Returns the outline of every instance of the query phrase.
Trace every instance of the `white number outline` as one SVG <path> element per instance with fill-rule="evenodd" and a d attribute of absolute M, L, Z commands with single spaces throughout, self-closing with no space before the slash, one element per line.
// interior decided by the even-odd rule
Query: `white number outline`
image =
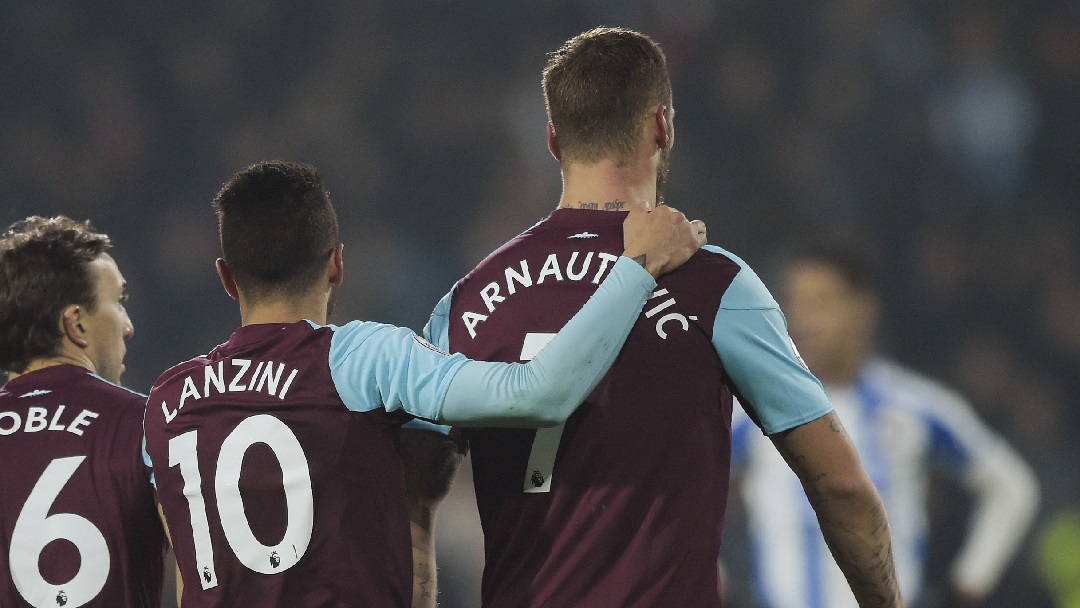
<path fill-rule="evenodd" d="M 54 608 L 58 605 L 77 608 L 93 600 L 101 591 L 107 582 L 111 560 L 108 544 L 102 532 L 86 518 L 72 513 L 47 514 L 59 494 L 87 456 L 73 456 L 54 459 L 44 470 L 21 509 L 12 532 L 9 554 L 9 567 L 14 585 L 22 597 L 35 608 Z M 79 569 L 72 579 L 62 584 L 55 585 L 45 580 L 39 569 L 39 557 L 48 544 L 61 539 L 71 542 L 80 553 Z M 58 599 L 62 594 L 66 599 L 62 604 Z"/>
<path fill-rule="evenodd" d="M 268 575 L 284 572 L 296 564 L 304 555 L 310 543 L 314 526 L 314 500 L 307 457 L 294 433 L 285 423 L 271 415 L 261 414 L 244 419 L 222 442 L 216 463 L 215 486 L 218 514 L 227 542 L 240 563 L 252 571 Z M 283 487 L 286 499 L 287 523 L 281 541 L 275 545 L 265 545 L 256 539 L 251 529 L 239 490 L 239 480 L 245 454 L 256 443 L 262 443 L 271 449 L 283 473 Z M 197 430 L 191 430 L 169 440 L 170 467 L 179 465 L 190 512 L 196 562 L 200 584 L 205 591 L 218 585 L 206 505 L 203 497 L 197 455 Z"/>
<path fill-rule="evenodd" d="M 547 493 L 551 491 L 554 464 L 565 427 L 565 423 L 553 427 L 537 429 L 530 452 L 523 483 L 523 493 Z M 519 361 L 530 361 L 555 337 L 556 333 L 529 332 L 525 336 Z"/>

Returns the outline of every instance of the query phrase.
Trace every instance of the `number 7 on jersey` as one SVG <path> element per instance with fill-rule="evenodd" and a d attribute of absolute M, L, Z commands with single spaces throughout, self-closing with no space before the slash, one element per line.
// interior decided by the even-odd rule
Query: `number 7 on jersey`
<path fill-rule="evenodd" d="M 565 423 L 554 427 L 537 429 L 526 468 L 523 489 L 524 493 L 550 493 L 554 463 L 564 430 Z M 528 361 L 535 357 L 554 337 L 556 333 L 526 333 L 520 357 L 520 361 Z"/>

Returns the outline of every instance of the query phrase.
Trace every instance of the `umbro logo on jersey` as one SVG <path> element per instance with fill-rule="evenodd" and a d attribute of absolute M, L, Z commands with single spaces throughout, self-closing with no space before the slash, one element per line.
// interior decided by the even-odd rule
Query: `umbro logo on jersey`
<path fill-rule="evenodd" d="M 569 236 L 568 239 L 581 239 L 594 238 L 600 236 L 597 234 L 585 231 L 587 232 L 584 232 Z"/>
<path fill-rule="evenodd" d="M 49 394 L 53 391 L 49 390 L 39 389 L 34 390 L 19 396 L 22 398 L 35 397 Z"/>

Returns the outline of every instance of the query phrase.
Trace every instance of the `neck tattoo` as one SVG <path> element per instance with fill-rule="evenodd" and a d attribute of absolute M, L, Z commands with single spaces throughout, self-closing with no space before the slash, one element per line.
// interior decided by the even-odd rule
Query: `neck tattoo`
<path fill-rule="evenodd" d="M 623 210 L 626 208 L 626 202 L 619 200 L 615 200 L 602 203 L 580 201 L 575 204 L 564 205 L 563 208 L 572 208 L 590 210 L 597 210 L 601 209 L 610 211 Z"/>

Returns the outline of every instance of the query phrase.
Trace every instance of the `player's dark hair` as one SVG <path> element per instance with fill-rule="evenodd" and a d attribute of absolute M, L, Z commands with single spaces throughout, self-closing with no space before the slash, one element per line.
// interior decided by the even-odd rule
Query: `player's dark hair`
<path fill-rule="evenodd" d="M 236 174 L 225 184 L 213 201 L 219 224 L 222 253 L 237 286 L 247 297 L 258 300 L 270 296 L 287 296 L 303 293 L 320 280 L 328 257 L 340 243 L 338 221 L 328 193 L 322 185 L 316 168 L 310 165 L 280 161 L 268 161 L 249 166 Z"/>
<path fill-rule="evenodd" d="M 0 237 L 0 369 L 21 374 L 33 359 L 57 355 L 63 336 L 61 317 L 65 307 L 75 304 L 84 306 L 92 313 L 96 307 L 96 289 L 88 266 L 111 246 L 108 236 L 96 232 L 89 221 L 77 222 L 65 216 L 47 217 L 33 216 L 11 225 Z"/>
<path fill-rule="evenodd" d="M 793 262 L 809 262 L 824 265 L 838 273 L 848 285 L 856 291 L 864 293 L 877 293 L 879 289 L 879 276 L 877 250 L 870 244 L 859 239 L 838 237 L 805 243 L 797 249 L 792 257 Z"/>
<path fill-rule="evenodd" d="M 664 53 L 653 40 L 635 31 L 619 28 L 597 28 L 572 37 L 558 50 L 550 54 L 542 79 L 546 106 L 563 161 L 595 162 L 611 154 L 623 160 L 632 154 L 638 141 L 642 122 L 651 109 L 659 105 L 671 105 L 672 91 Z"/>

